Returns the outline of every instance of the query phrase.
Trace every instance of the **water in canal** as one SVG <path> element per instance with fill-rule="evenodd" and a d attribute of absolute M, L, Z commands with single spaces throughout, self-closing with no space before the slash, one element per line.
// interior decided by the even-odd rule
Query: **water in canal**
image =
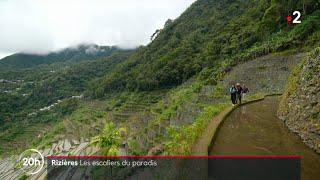
<path fill-rule="evenodd" d="M 211 150 L 210 155 L 298 155 L 302 157 L 301 166 L 301 175 L 302 180 L 315 180 L 320 179 L 320 155 L 316 153 L 305 145 L 298 136 L 288 130 L 288 129 L 285 125 L 276 115 L 279 102 L 279 97 L 269 97 L 264 100 L 259 102 L 249 104 L 238 108 L 228 116 L 219 130 Z"/>

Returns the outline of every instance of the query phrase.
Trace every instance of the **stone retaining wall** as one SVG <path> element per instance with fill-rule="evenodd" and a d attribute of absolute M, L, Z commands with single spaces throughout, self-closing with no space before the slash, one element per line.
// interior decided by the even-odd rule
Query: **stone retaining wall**
<path fill-rule="evenodd" d="M 290 80 L 288 85 L 287 90 L 280 104 L 280 108 L 278 114 L 279 116 L 293 132 L 297 133 L 301 137 L 305 144 L 312 148 L 317 152 L 320 153 L 320 48 L 318 48 L 310 54 L 300 66 L 296 71 L 301 72 L 295 75 L 293 74 Z"/>

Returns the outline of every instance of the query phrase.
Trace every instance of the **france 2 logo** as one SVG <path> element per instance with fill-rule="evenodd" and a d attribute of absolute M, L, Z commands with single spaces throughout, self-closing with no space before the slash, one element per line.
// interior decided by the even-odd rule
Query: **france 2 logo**
<path fill-rule="evenodd" d="M 295 11 L 294 10 L 293 15 L 290 15 L 286 17 L 286 20 L 288 24 L 292 24 L 290 23 L 296 24 L 300 24 L 301 22 L 300 17 L 301 19 L 301 15 L 300 11 Z"/>

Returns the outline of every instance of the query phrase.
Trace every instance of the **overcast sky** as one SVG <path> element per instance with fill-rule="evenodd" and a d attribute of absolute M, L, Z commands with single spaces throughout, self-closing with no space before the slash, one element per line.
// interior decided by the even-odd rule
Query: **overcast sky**
<path fill-rule="evenodd" d="M 151 36 L 156 29 L 162 28 L 166 20 L 169 18 L 173 19 L 178 17 L 186 8 L 192 4 L 195 0 L 0 0 L 0 58 L 16 52 L 43 53 L 75 45 L 81 43 L 95 43 L 101 45 L 118 45 L 125 48 L 130 48 L 139 45 L 144 45 L 148 43 Z"/>

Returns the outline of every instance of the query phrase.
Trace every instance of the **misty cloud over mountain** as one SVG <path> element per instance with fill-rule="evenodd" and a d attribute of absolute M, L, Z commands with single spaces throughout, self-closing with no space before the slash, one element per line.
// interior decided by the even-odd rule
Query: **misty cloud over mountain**
<path fill-rule="evenodd" d="M 90 1 L 80 0 L 70 0 L 66 1 L 62 0 L 5 0 L 0 2 L 0 54 L 7 53 L 24 52 L 41 54 L 82 43 L 93 43 L 103 45 L 117 45 L 124 48 L 131 48 L 139 45 L 148 43 L 152 34 L 157 29 L 162 27 L 168 18 L 176 18 L 195 0 L 164 0 L 158 1 L 144 0 L 134 1 L 128 0 L 110 1 L 94 0 Z"/>

